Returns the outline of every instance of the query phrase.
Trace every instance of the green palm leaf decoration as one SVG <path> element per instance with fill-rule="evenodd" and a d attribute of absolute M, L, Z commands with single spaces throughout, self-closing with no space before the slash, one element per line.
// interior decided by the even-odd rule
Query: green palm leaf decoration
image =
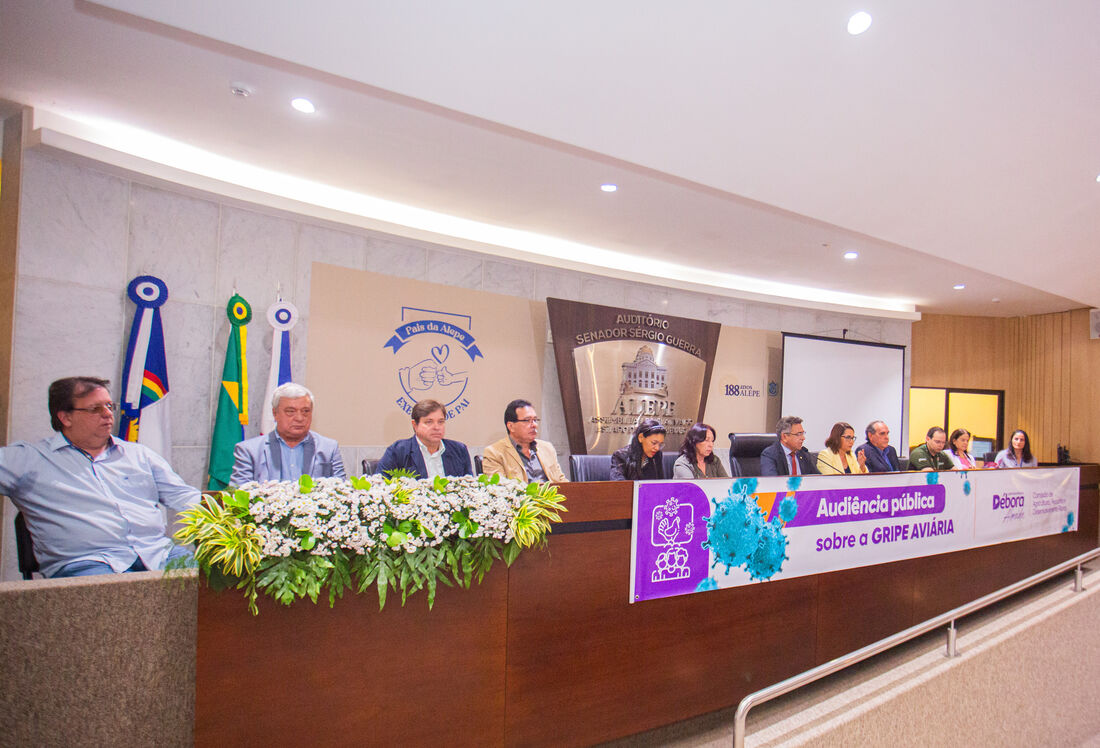
<path fill-rule="evenodd" d="M 423 591 L 431 608 L 439 585 L 468 588 L 475 579 L 480 582 L 498 559 L 510 565 L 523 549 L 545 546 L 553 523 L 559 522 L 565 499 L 553 485 L 535 483 L 527 484 L 494 476 L 420 479 L 408 471 L 393 471 L 388 476 L 357 476 L 347 480 L 331 478 L 247 484 L 239 489 L 206 495 L 198 505 L 180 514 L 182 527 L 175 536 L 180 543 L 195 543 L 195 558 L 212 586 L 242 588 L 251 611 L 258 614 L 257 599 L 261 593 L 285 605 L 307 597 L 314 603 L 326 592 L 330 606 L 349 589 L 360 594 L 375 586 L 382 609 L 390 592 L 400 593 L 402 606 L 412 594 Z"/>

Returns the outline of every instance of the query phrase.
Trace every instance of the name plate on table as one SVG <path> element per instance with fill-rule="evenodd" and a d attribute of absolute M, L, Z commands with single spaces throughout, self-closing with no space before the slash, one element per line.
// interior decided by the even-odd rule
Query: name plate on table
<path fill-rule="evenodd" d="M 1077 467 L 853 476 L 762 477 L 727 480 L 635 482 L 634 491 L 630 601 L 634 602 L 885 563 L 1077 530 L 1079 474 Z"/>

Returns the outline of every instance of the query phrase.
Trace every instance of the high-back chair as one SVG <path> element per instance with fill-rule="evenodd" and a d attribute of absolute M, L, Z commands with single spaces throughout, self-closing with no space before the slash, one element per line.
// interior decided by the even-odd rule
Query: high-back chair
<path fill-rule="evenodd" d="M 569 463 L 570 465 L 571 481 L 605 481 L 610 480 L 611 455 L 570 455 Z"/>
<path fill-rule="evenodd" d="M 734 460 L 739 465 L 741 476 L 761 476 L 760 459 L 760 454 L 767 447 L 777 441 L 775 433 L 743 433 L 739 434 L 731 432 L 729 436 L 731 443 L 729 452 L 731 471 L 731 476 L 734 472 Z"/>
<path fill-rule="evenodd" d="M 17 512 L 14 521 L 17 552 L 18 568 L 25 580 L 32 579 L 34 573 L 39 571 L 39 565 L 34 555 L 33 540 L 26 525 L 25 520 L 21 512 Z"/>

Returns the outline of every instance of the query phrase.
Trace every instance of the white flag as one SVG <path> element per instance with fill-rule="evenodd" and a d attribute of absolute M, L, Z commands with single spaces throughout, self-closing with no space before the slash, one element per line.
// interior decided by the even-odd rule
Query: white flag
<path fill-rule="evenodd" d="M 271 400 L 277 386 L 293 381 L 291 371 L 290 331 L 298 321 L 298 311 L 293 304 L 280 300 L 267 309 L 267 318 L 273 329 L 271 359 L 268 382 L 262 409 L 261 433 L 269 433 L 275 426 L 271 408 Z"/>

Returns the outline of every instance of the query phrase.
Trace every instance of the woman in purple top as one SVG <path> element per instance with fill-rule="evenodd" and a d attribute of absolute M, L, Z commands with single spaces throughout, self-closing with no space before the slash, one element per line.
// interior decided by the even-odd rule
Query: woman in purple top
<path fill-rule="evenodd" d="M 1038 463 L 1031 451 L 1029 438 L 1025 430 L 1019 429 L 1012 433 L 1009 448 L 1002 450 L 997 456 L 995 462 L 996 467 L 1003 468 L 1036 467 Z"/>

